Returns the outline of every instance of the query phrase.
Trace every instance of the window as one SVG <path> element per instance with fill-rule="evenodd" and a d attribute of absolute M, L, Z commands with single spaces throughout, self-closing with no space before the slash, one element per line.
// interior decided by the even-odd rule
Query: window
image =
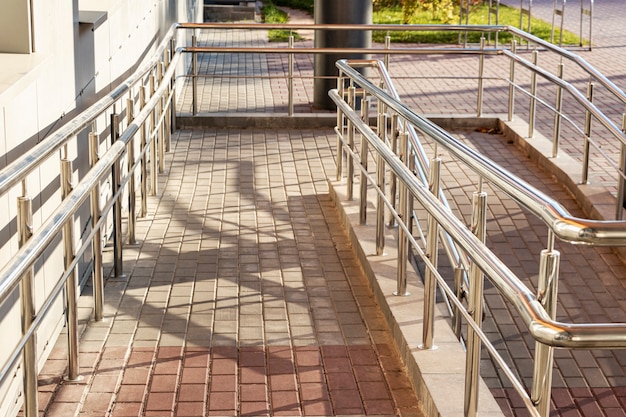
<path fill-rule="evenodd" d="M 0 15 L 0 53 L 21 53 L 28 54 L 33 52 L 32 17 L 32 0 L 2 0 Z"/>

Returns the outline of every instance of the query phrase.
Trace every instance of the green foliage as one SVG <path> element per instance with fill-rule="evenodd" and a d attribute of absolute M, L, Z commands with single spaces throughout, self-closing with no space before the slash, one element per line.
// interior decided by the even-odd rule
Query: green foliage
<path fill-rule="evenodd" d="M 373 5 L 374 11 L 378 11 L 387 8 L 394 7 L 398 7 L 402 5 L 402 1 L 400 0 L 373 0 Z"/>
<path fill-rule="evenodd" d="M 456 0 L 373 0 L 374 11 L 373 22 L 377 24 L 400 24 L 405 22 L 405 14 L 409 12 L 410 18 L 406 21 L 411 24 L 454 24 L 459 23 L 459 8 Z M 457 43 L 460 35 L 456 32 L 402 32 L 394 31 L 389 33 L 393 42 L 422 43 Z M 287 22 L 288 16 L 275 6 L 282 6 L 300 9 L 313 13 L 314 0 L 269 0 L 264 3 L 263 13 L 265 23 L 282 23 Z M 476 25 L 483 25 L 488 23 L 488 5 L 483 4 L 482 0 L 463 0 L 469 9 L 469 24 Z M 518 9 L 500 5 L 498 24 L 519 27 L 520 17 Z M 531 33 L 538 37 L 549 41 L 551 37 L 551 24 L 538 19 L 532 19 L 531 26 Z M 289 31 L 270 31 L 269 37 L 271 41 L 287 41 L 289 36 Z M 563 37 L 563 44 L 579 44 L 580 40 L 575 34 L 565 31 Z M 468 37 L 468 43 L 478 43 L 482 34 L 469 32 Z M 382 42 L 387 33 L 380 31 L 373 31 L 373 41 Z M 510 42 L 511 36 L 507 33 L 500 33 L 499 42 Z M 560 34 L 558 29 L 555 34 L 555 39 L 559 39 Z"/>
<path fill-rule="evenodd" d="M 303 10 L 313 14 L 314 4 L 314 0 L 273 0 L 276 5 L 286 7 Z"/>
<path fill-rule="evenodd" d="M 458 32 L 404 32 L 392 31 L 388 33 L 393 42 L 422 43 L 456 43 L 460 40 Z M 399 6 L 385 8 L 374 10 L 373 21 L 377 24 L 400 24 L 404 23 L 403 7 Z M 458 7 L 453 10 L 453 19 L 449 22 L 444 21 L 430 10 L 418 9 L 411 17 L 409 24 L 431 24 L 458 23 Z M 499 12 L 499 20 L 498 24 L 519 27 L 520 17 L 518 9 L 500 5 Z M 488 23 L 488 5 L 471 6 L 469 18 L 469 25 L 483 25 Z M 551 24 L 538 19 L 531 19 L 531 33 L 538 37 L 549 41 L 551 36 Z M 579 38 L 573 33 L 565 31 L 563 37 L 563 44 L 579 44 Z M 468 32 L 468 43 L 478 43 L 482 34 L 475 32 Z M 383 42 L 386 32 L 374 31 L 373 36 L 373 41 Z M 507 33 L 500 33 L 499 42 L 510 42 L 511 36 Z M 555 31 L 555 39 L 559 39 L 559 31 Z"/>
<path fill-rule="evenodd" d="M 410 23 L 413 17 L 419 9 L 420 4 L 420 0 L 402 0 L 402 24 L 406 24 Z"/>
<path fill-rule="evenodd" d="M 262 18 L 265 23 L 288 23 L 288 15 L 274 4 L 270 1 L 266 1 L 262 9 Z M 271 42 L 284 42 L 288 41 L 291 32 L 287 30 L 268 30 L 268 40 Z M 293 33 L 295 40 L 300 39 L 297 33 Z"/>

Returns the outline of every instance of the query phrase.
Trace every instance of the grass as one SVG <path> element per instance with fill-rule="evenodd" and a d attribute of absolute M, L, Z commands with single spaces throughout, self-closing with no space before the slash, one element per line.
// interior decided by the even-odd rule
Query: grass
<path fill-rule="evenodd" d="M 278 6 L 284 6 L 306 11 L 312 14 L 314 6 L 314 0 L 272 0 Z M 342 0 L 337 0 L 340 1 Z"/>
<path fill-rule="evenodd" d="M 262 11 L 263 21 L 266 23 L 288 23 L 288 15 L 277 7 L 273 2 L 265 2 Z M 301 39 L 297 33 L 286 30 L 270 30 L 268 33 L 268 38 L 270 42 L 288 42 L 290 34 L 293 34 L 295 40 Z"/>
<path fill-rule="evenodd" d="M 430 32 L 390 31 L 391 42 L 410 43 L 453 44 L 459 42 L 459 32 Z M 269 23 L 288 23 L 288 15 L 276 6 L 286 6 L 303 10 L 313 13 L 314 0 L 274 0 L 265 2 L 263 8 L 264 22 Z M 403 16 L 401 7 L 391 7 L 378 10 L 373 12 L 373 24 L 401 24 Z M 519 27 L 520 19 L 520 13 L 519 9 L 501 5 L 499 9 L 499 25 L 505 25 Z M 537 19 L 531 19 L 531 33 L 539 38 L 550 41 L 552 28 L 550 23 Z M 488 21 L 488 5 L 481 5 L 471 12 L 469 18 L 469 25 L 485 25 Z M 415 24 L 432 24 L 443 23 L 436 20 L 431 11 L 418 11 L 413 18 L 410 23 Z M 286 42 L 291 32 L 287 31 L 272 30 L 269 34 L 270 41 Z M 580 45 L 580 38 L 572 32 L 563 31 L 563 45 Z M 478 32 L 468 32 L 468 43 L 479 43 L 482 34 Z M 373 31 L 373 42 L 383 42 L 387 33 L 383 31 Z M 497 40 L 501 43 L 507 43 L 511 41 L 511 35 L 507 33 L 500 33 Z M 558 42 L 560 31 L 556 29 L 554 39 Z M 293 35 L 296 40 L 301 38 L 294 31 Z M 525 16 L 523 25 L 527 27 L 527 21 Z"/>
<path fill-rule="evenodd" d="M 457 43 L 459 39 L 459 32 L 426 32 L 390 31 L 391 42 L 424 43 Z M 401 7 L 393 7 L 373 12 L 373 21 L 377 24 L 401 24 L 403 15 Z M 520 13 L 518 9 L 500 5 L 499 12 L 499 25 L 506 25 L 519 27 Z M 531 33 L 539 38 L 550 41 L 551 35 L 551 24 L 538 19 L 531 19 Z M 488 23 L 488 6 L 484 5 L 472 11 L 469 17 L 469 25 L 483 25 Z M 437 22 L 429 11 L 419 11 L 413 18 L 410 23 L 415 24 L 436 24 L 442 22 Z M 579 44 L 580 38 L 571 32 L 563 31 L 563 44 Z M 478 43 L 482 34 L 478 32 L 468 32 L 468 43 Z M 372 40 L 383 43 L 386 32 L 382 31 L 374 31 Z M 507 33 L 500 33 L 498 39 L 500 43 L 510 42 L 512 36 Z M 560 30 L 555 30 L 555 42 L 559 39 Z M 524 23 L 526 27 L 527 21 L 525 17 Z"/>

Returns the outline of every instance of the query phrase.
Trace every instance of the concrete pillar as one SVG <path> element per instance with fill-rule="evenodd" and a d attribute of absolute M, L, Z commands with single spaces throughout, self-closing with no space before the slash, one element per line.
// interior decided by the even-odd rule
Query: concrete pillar
<path fill-rule="evenodd" d="M 314 7 L 314 20 L 316 24 L 372 24 L 372 0 L 315 0 Z M 315 47 L 324 48 L 337 48 L 341 47 L 360 48 L 367 48 L 371 46 L 371 31 L 349 30 L 331 30 L 327 31 L 317 30 L 315 34 Z M 314 64 L 314 75 L 336 77 L 338 73 L 335 62 L 340 59 L 365 59 L 367 54 L 316 54 Z M 334 109 L 334 105 L 328 96 L 327 91 L 337 86 L 336 78 L 330 79 L 314 79 L 314 106 L 323 109 Z"/>

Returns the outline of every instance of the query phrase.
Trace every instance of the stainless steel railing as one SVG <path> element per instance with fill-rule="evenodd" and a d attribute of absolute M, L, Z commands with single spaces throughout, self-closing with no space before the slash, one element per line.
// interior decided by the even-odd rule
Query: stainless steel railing
<path fill-rule="evenodd" d="M 609 174 L 616 180 L 610 187 L 616 196 L 615 219 L 621 220 L 626 204 L 626 137 L 626 117 L 624 113 L 615 114 L 615 108 L 623 109 L 626 105 L 626 93 L 578 55 L 550 43 L 514 27 L 504 26 L 426 25 L 385 25 L 235 24 L 206 23 L 202 24 L 182 24 L 183 28 L 192 29 L 196 32 L 216 30 L 257 30 L 278 29 L 291 31 L 302 30 L 334 30 L 425 31 L 479 32 L 485 34 L 511 34 L 513 38 L 532 46 L 533 55 L 530 60 L 524 57 L 527 52 L 517 50 L 515 41 L 510 47 L 499 45 L 479 45 L 440 47 L 404 47 L 392 46 L 388 40 L 384 45 L 370 48 L 316 48 L 306 43 L 295 47 L 293 41 L 275 46 L 248 46 L 244 44 L 232 45 L 208 46 L 197 42 L 185 50 L 193 55 L 204 54 L 260 53 L 269 54 L 281 54 L 289 57 L 287 74 L 264 74 L 260 78 L 285 79 L 288 92 L 287 115 L 294 116 L 294 80 L 299 77 L 294 70 L 294 56 L 312 54 L 335 53 L 367 53 L 382 58 L 392 72 L 394 66 L 392 56 L 403 55 L 477 56 L 478 72 L 470 77 L 476 81 L 476 104 L 474 116 L 483 117 L 487 83 L 502 83 L 508 86 L 508 99 L 505 120 L 528 119 L 528 137 L 532 138 L 539 129 L 536 119 L 540 117 L 553 127 L 549 133 L 552 137 L 552 153 L 547 157 L 556 157 L 560 151 L 563 126 L 567 125 L 581 140 L 575 145 L 576 153 L 575 158 L 581 160 L 580 183 L 587 183 L 591 177 L 590 170 L 592 159 L 605 162 L 614 173 Z M 484 75 L 490 65 L 485 58 L 490 56 L 500 56 L 508 59 L 510 70 L 507 78 L 501 70 L 496 77 Z M 195 65 L 188 76 L 192 78 L 192 115 L 198 113 L 197 98 L 198 81 L 206 77 L 214 77 L 216 74 L 202 74 Z M 559 62 L 553 71 L 538 63 L 538 51 L 545 52 Z M 582 114 L 567 114 L 563 103 L 567 96 L 580 106 Z M 527 114 L 519 110 L 516 101 L 520 101 L 520 93 L 528 97 L 529 102 Z M 530 85 L 526 86 L 520 81 L 520 67 L 530 73 Z M 571 62 L 573 70 L 569 71 L 572 81 L 568 82 L 564 69 L 565 62 Z M 246 78 L 253 77 L 258 80 L 260 75 L 229 75 L 228 78 Z M 588 80 L 584 89 L 575 86 L 580 78 Z M 551 89 L 543 88 L 538 79 L 546 80 Z M 546 117 L 539 107 L 548 110 L 550 116 Z M 314 74 L 306 74 L 302 77 L 316 78 Z M 459 78 L 468 78 L 468 74 L 461 74 Z M 556 98 L 553 93 L 552 87 L 556 87 Z"/>
<path fill-rule="evenodd" d="M 103 295 L 103 277 L 101 255 L 101 228 L 111 222 L 114 245 L 114 275 L 123 275 L 121 225 L 123 196 L 128 195 L 128 240 L 134 241 L 135 215 L 145 215 L 147 210 L 146 196 L 157 192 L 157 173 L 163 170 L 163 155 L 169 145 L 169 133 L 175 125 L 174 104 L 175 69 L 184 54 L 219 53 L 282 53 L 287 55 L 338 52 L 364 52 L 361 50 L 280 47 L 269 48 L 192 46 L 175 49 L 174 33 L 180 29 L 196 31 L 215 28 L 252 29 L 296 29 L 444 30 L 498 33 L 507 31 L 572 61 L 624 103 L 626 94 L 581 59 L 513 28 L 497 26 L 414 26 L 395 25 L 367 26 L 333 25 L 177 24 L 170 29 L 151 60 L 114 91 L 0 172 L 0 197 L 21 186 L 22 191 L 18 201 L 20 251 L 0 270 L 0 303 L 19 287 L 21 296 L 23 335 L 10 359 L 1 367 L 0 382 L 4 383 L 21 357 L 24 363 L 25 416 L 36 415 L 36 364 L 33 335 L 56 299 L 65 290 L 67 301 L 69 379 L 78 378 L 76 295 L 76 268 L 80 256 L 91 246 L 93 252 L 94 318 L 102 319 Z M 453 241 L 462 243 L 461 259 L 467 257 L 472 263 L 462 261 L 459 268 L 466 270 L 474 288 L 479 288 L 478 269 L 490 276 L 498 276 L 498 288 L 518 309 L 537 340 L 551 346 L 576 347 L 603 347 L 622 346 L 622 327 L 616 325 L 598 326 L 557 324 L 543 306 L 550 297 L 538 300 L 511 275 L 504 265 L 486 256 L 480 243 L 464 231 L 455 231 L 456 221 L 444 213 L 432 213 L 439 225 L 431 224 L 431 231 L 440 226 Z M 564 240 L 595 244 L 614 244 L 623 242 L 618 222 L 598 223 L 571 217 L 557 205 L 549 205 L 548 211 L 539 204 L 535 208 L 538 215 L 555 230 L 550 242 L 557 236 Z M 27 184 L 28 175 L 60 151 L 62 202 L 37 231 L 32 228 L 32 211 Z M 35 312 L 32 291 L 32 265 L 59 233 L 64 235 L 64 272 L 42 306 Z M 550 80 L 552 76 L 536 65 L 531 65 L 507 49 L 483 46 L 463 48 L 373 48 L 365 52 L 385 56 L 413 54 L 459 54 L 473 56 L 505 56 Z M 74 185 L 72 167 L 68 160 L 68 145 L 90 127 L 90 170 Z M 508 177 L 485 166 L 485 161 L 474 155 L 468 160 L 496 183 L 512 188 L 520 203 L 533 207 L 536 192 L 523 193 L 524 184 L 511 185 Z M 89 199 L 91 203 L 91 227 L 78 248 L 70 224 L 76 210 Z M 402 120 L 406 132 L 419 125 L 413 113 L 383 92 L 384 104 Z M 437 137 L 456 154 L 463 155 L 467 150 L 446 142 L 446 133 L 437 128 L 421 126 L 429 136 Z M 552 285 L 554 251 L 549 248 L 542 268 L 546 274 L 546 286 Z M 106 177 L 111 186 L 109 199 L 102 207 L 97 203 L 102 181 Z M 411 173 L 411 181 L 403 179 L 397 184 L 417 196 L 421 189 Z M 366 125 L 353 119 L 354 115 L 342 104 L 340 108 L 353 125 L 367 133 Z M 391 156 L 381 153 L 381 158 L 402 177 L 406 176 Z M 102 144 L 98 139 L 104 130 L 111 143 L 105 154 L 99 155 Z M 477 97 L 477 115 L 482 113 L 483 83 L 479 82 Z M 601 112 L 588 100 L 585 105 L 593 116 L 601 118 Z M 135 208 L 135 187 L 140 189 L 141 209 Z M 406 253 L 409 243 L 417 244 L 408 233 L 403 244 Z M 293 92 L 293 62 L 288 76 L 289 88 Z M 414 201 L 403 192 L 402 207 Z M 613 134 L 623 143 L 612 123 L 606 122 Z M 429 263 L 429 274 L 439 281 L 436 271 Z M 104 118 L 106 129 L 93 129 Z M 429 234 L 430 245 L 437 241 L 436 234 Z M 455 295 L 450 293 L 451 302 L 460 305 Z M 481 69 L 475 80 L 485 80 Z M 139 188 L 135 183 L 137 175 L 142 179 Z M 519 88 L 511 76 L 510 85 Z M 470 327 L 477 328 L 479 324 L 470 322 Z M 430 204 L 427 196 L 422 196 L 424 202 Z M 556 83 L 569 91 L 571 87 Z M 466 310 L 458 310 L 467 318 Z M 403 230 L 411 228 L 400 223 Z M 403 284 L 399 280 L 399 293 Z"/>
<path fill-rule="evenodd" d="M 563 323 L 555 320 L 560 253 L 554 247 L 554 237 L 573 243 L 626 245 L 624 222 L 600 222 L 574 218 L 558 203 L 458 141 L 436 125 L 412 111 L 389 93 L 363 76 L 345 60 L 337 63 L 340 73 L 338 88 L 329 93 L 338 108 L 338 157 L 346 155 L 345 177 L 350 196 L 355 169 L 362 171 L 360 199 L 361 208 L 367 204 L 368 188 L 377 191 L 376 231 L 385 221 L 382 208 L 387 206 L 398 225 L 398 288 L 404 287 L 407 257 L 411 250 L 415 251 L 426 265 L 422 345 L 426 349 L 433 346 L 435 284 L 446 293 L 468 325 L 465 406 L 467 416 L 476 415 L 480 351 L 483 344 L 508 376 L 532 415 L 548 416 L 554 346 L 572 349 L 593 348 L 626 348 L 626 323 L 578 324 Z M 545 222 L 549 229 L 548 247 L 541 253 L 539 287 L 536 295 L 484 244 L 486 229 L 486 196 L 482 183 L 489 181 Z M 529 395 L 481 330 L 483 277 L 487 278 L 506 300 L 512 304 L 536 341 L 533 387 Z M 425 184 L 411 171 L 406 138 L 408 126 L 412 126 L 479 175 L 480 179 L 474 198 L 471 227 L 467 225 L 439 200 L 439 158 L 431 158 L 429 182 Z M 439 228 L 446 232 L 471 261 L 468 273 L 470 282 L 467 308 L 457 298 L 457 290 L 449 286 L 438 270 L 437 252 Z M 409 227 L 409 201 L 414 201 L 429 214 L 425 248 L 414 238 Z M 371 128 L 361 112 L 354 109 L 356 85 L 363 91 L 362 101 L 370 97 L 377 102 L 379 114 L 377 127 Z M 401 121 L 397 125 L 401 142 L 397 151 L 389 146 L 387 121 L 394 116 Z M 385 187 L 394 178 L 399 182 L 398 196 L 388 197 Z M 378 161 L 374 169 L 367 167 L 366 159 Z M 385 176 L 386 169 L 391 172 L 391 178 Z"/>
<path fill-rule="evenodd" d="M 13 352 L 0 370 L 0 386 L 5 384 L 20 360 L 23 365 L 24 416 L 30 417 L 38 415 L 35 332 L 64 293 L 68 343 L 68 365 L 67 380 L 80 380 L 78 348 L 79 331 L 77 310 L 78 286 L 76 270 L 82 256 L 90 249 L 93 254 L 92 274 L 94 294 L 94 320 L 102 320 L 104 303 L 102 249 L 102 230 L 111 221 L 114 252 L 113 275 L 122 277 L 122 209 L 124 196 L 128 197 L 128 243 L 134 243 L 137 212 L 135 203 L 137 188 L 142 196 L 139 215 L 145 215 L 147 210 L 148 183 L 151 195 L 157 192 L 157 172 L 162 172 L 164 153 L 168 147 L 175 114 L 173 110 L 175 73 L 182 54 L 175 46 L 174 34 L 177 28 L 174 24 L 156 50 L 152 58 L 111 93 L 83 112 L 51 136 L 20 157 L 0 172 L 0 195 L 5 195 L 22 182 L 22 192 L 18 200 L 19 251 L 0 270 L 0 304 L 4 303 L 19 287 L 22 319 L 22 336 Z M 62 201 L 43 224 L 34 231 L 32 224 L 32 206 L 26 185 L 29 174 L 52 159 L 60 151 L 60 185 Z M 35 307 L 33 288 L 34 264 L 51 245 L 62 235 L 64 255 L 63 272 L 39 309 Z M 90 169 L 76 184 L 68 149 L 85 130 L 90 130 L 88 135 Z M 79 239 L 74 238 L 74 216 L 87 200 L 91 208 L 90 231 Z M 104 146 L 95 125 L 103 120 L 107 127 L 102 134 L 110 139 L 110 145 L 102 155 L 100 149 Z M 106 180 L 110 187 L 108 198 L 101 206 L 101 185 Z M 135 182 L 138 175 L 142 183 L 136 188 Z"/>

